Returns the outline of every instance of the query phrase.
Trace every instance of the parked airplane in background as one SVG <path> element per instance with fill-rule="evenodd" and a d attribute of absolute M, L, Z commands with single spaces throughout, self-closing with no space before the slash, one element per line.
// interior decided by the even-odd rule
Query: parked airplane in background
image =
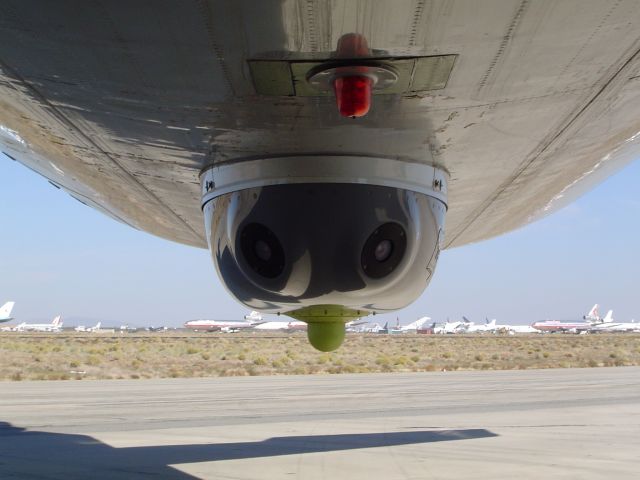
<path fill-rule="evenodd" d="M 358 319 L 346 323 L 345 328 L 346 332 L 355 333 L 363 333 L 369 321 L 365 319 Z"/>
<path fill-rule="evenodd" d="M 253 326 L 253 330 L 264 331 L 291 331 L 306 330 L 307 326 L 305 322 L 295 320 L 285 321 L 263 321 L 262 315 L 256 311 L 251 311 L 249 314 L 244 316 L 244 319 L 252 323 L 249 327 Z"/>
<path fill-rule="evenodd" d="M 269 321 L 255 325 L 253 329 L 260 331 L 274 331 L 278 330 L 283 331 L 293 331 L 306 330 L 307 326 L 305 322 L 294 320 L 289 321 Z"/>
<path fill-rule="evenodd" d="M 592 322 L 598 322 L 602 320 L 599 315 L 598 310 L 598 304 L 595 304 L 591 309 L 586 315 L 584 315 L 583 319 Z"/>
<path fill-rule="evenodd" d="M 475 324 L 475 322 L 469 320 L 467 317 L 463 316 L 463 322 L 459 329 L 463 330 L 466 333 L 483 333 L 494 332 L 496 328 L 496 320 L 494 319 L 490 321 L 486 318 L 484 324 Z"/>
<path fill-rule="evenodd" d="M 29 324 L 24 322 L 16 326 L 14 330 L 22 332 L 23 331 L 53 332 L 61 332 L 63 324 L 60 314 L 53 319 L 51 323 L 47 324 Z"/>
<path fill-rule="evenodd" d="M 613 311 L 611 310 L 609 310 L 602 321 L 602 323 L 612 323 L 614 322 L 613 317 Z"/>
<path fill-rule="evenodd" d="M 244 329 L 252 328 L 263 323 L 267 323 L 261 320 L 257 321 L 248 319 L 250 320 L 197 320 L 187 321 L 184 325 L 184 327 L 196 331 L 205 331 L 209 332 L 216 331 L 229 332 L 229 333 L 238 331 Z"/>
<path fill-rule="evenodd" d="M 540 333 L 540 330 L 537 329 L 530 325 L 497 325 L 497 331 L 500 331 L 501 328 L 505 328 L 509 333 Z"/>
<path fill-rule="evenodd" d="M 0 323 L 8 322 L 9 321 L 13 319 L 11 316 L 11 312 L 15 304 L 15 302 L 11 301 L 5 303 L 1 308 L 0 306 Z"/>
<path fill-rule="evenodd" d="M 640 332 L 640 322 L 636 322 L 633 320 L 630 322 L 617 322 L 605 323 L 595 326 L 592 332 Z"/>
<path fill-rule="evenodd" d="M 610 309 L 607 314 L 601 322 L 596 324 L 592 324 L 591 332 L 595 333 L 608 332 L 640 332 L 640 322 L 630 321 L 632 322 L 616 322 L 613 318 L 613 313 Z"/>
<path fill-rule="evenodd" d="M 467 317 L 463 316 L 463 323 L 457 328 L 455 333 L 506 333 L 510 334 L 521 333 L 539 333 L 540 331 L 529 325 L 498 324 L 496 319 L 489 320 L 487 317 L 484 324 L 476 324 L 468 319 Z"/>
<path fill-rule="evenodd" d="M 496 333 L 506 333 L 510 334 L 521 333 L 539 333 L 541 332 L 530 325 L 522 325 L 502 324 L 498 324 L 496 319 L 494 319 L 490 322 L 492 331 Z"/>
<path fill-rule="evenodd" d="M 396 327 L 388 333 L 396 334 L 411 333 L 416 333 L 425 323 L 431 319 L 430 317 L 426 316 L 421 318 L 411 323 L 403 326 L 399 325 L 399 320 L 397 320 Z"/>
<path fill-rule="evenodd" d="M 388 333 L 388 330 L 386 330 L 387 326 L 382 326 L 378 323 L 372 323 L 374 324 L 369 324 L 365 326 L 364 327 L 362 331 L 364 332 L 362 333 L 381 333 L 385 329 L 384 333 Z"/>
<path fill-rule="evenodd" d="M 247 320 L 257 322 L 261 322 L 263 319 L 262 315 L 258 312 L 254 310 L 249 313 L 249 314 L 244 316 L 244 319 Z"/>
<path fill-rule="evenodd" d="M 86 327 L 82 325 L 77 326 L 74 330 L 77 332 L 99 332 L 101 329 L 101 322 L 97 322 L 96 326 L 90 327 Z"/>
<path fill-rule="evenodd" d="M 579 333 L 588 332 L 591 328 L 591 323 L 576 321 L 576 322 L 552 320 L 534 322 L 531 326 L 535 329 L 544 332 L 562 332 Z"/>
<path fill-rule="evenodd" d="M 614 322 L 613 317 L 613 311 L 609 310 L 605 316 L 605 317 L 601 319 L 599 318 L 597 322 L 592 322 L 592 327 L 590 331 L 595 332 L 611 331 L 615 331 L 616 326 L 621 324 L 617 322 Z"/>
<path fill-rule="evenodd" d="M 146 330 L 150 332 L 162 332 L 167 331 L 170 329 L 168 327 L 164 326 L 157 326 L 159 327 L 152 326 L 148 326 L 150 327 L 146 327 Z"/>
<path fill-rule="evenodd" d="M 559 332 L 582 333 L 587 333 L 592 330 L 594 324 L 611 321 L 612 317 L 612 311 L 610 310 L 603 320 L 600 316 L 598 311 L 599 305 L 595 304 L 589 311 L 589 312 L 582 317 L 586 321 L 566 321 L 550 320 L 535 322 L 530 326 L 535 329 L 544 332 Z"/>
<path fill-rule="evenodd" d="M 437 326 L 433 329 L 435 334 L 451 334 L 464 333 L 465 329 L 465 322 L 461 321 L 457 321 L 451 322 L 447 319 L 446 323 L 439 326 Z"/>

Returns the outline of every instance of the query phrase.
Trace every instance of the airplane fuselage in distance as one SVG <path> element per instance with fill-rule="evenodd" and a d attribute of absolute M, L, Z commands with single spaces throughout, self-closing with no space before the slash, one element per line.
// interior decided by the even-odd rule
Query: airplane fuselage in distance
<path fill-rule="evenodd" d="M 243 329 L 251 328 L 257 324 L 246 321 L 220 320 L 193 320 L 185 322 L 184 327 L 196 331 L 233 331 Z"/>
<path fill-rule="evenodd" d="M 582 322 L 578 321 L 574 322 L 567 322 L 552 320 L 534 322 L 531 326 L 536 329 L 541 331 L 548 332 L 560 332 L 583 331 L 587 331 L 591 328 L 591 324 L 587 322 Z"/>

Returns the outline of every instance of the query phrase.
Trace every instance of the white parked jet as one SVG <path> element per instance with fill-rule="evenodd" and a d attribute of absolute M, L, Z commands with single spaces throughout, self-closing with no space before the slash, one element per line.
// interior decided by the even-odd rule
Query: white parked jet
<path fill-rule="evenodd" d="M 345 330 L 352 333 L 356 332 L 357 333 L 364 333 L 369 322 L 369 321 L 365 319 L 358 319 L 345 323 Z"/>
<path fill-rule="evenodd" d="M 463 316 L 463 323 L 459 328 L 465 333 L 483 333 L 494 332 L 496 329 L 496 320 L 494 319 L 490 321 L 486 318 L 484 324 L 476 324 L 472 321 Z"/>
<path fill-rule="evenodd" d="M 8 322 L 9 321 L 13 319 L 11 316 L 11 312 L 15 304 L 15 302 L 11 301 L 5 303 L 1 308 L 0 306 L 0 323 Z"/>
<path fill-rule="evenodd" d="M 611 310 L 608 311 L 604 318 L 600 317 L 597 313 L 592 314 L 593 308 L 591 313 L 584 316 L 583 318 L 590 320 L 592 327 L 594 327 L 594 330 L 601 328 L 610 327 L 614 323 L 613 318 L 613 311 Z"/>
<path fill-rule="evenodd" d="M 416 333 L 425 323 L 431 319 L 430 317 L 426 316 L 421 318 L 411 323 L 403 326 L 399 325 L 399 320 L 395 328 L 389 332 L 393 334 L 412 333 Z"/>
<path fill-rule="evenodd" d="M 465 322 L 461 321 L 457 321 L 451 322 L 448 320 L 444 324 L 434 327 L 434 334 L 451 334 L 464 333 L 466 330 L 465 326 Z"/>
<path fill-rule="evenodd" d="M 385 327 L 382 326 L 378 323 L 375 323 L 367 325 L 363 328 L 363 333 L 380 333 Z"/>
<path fill-rule="evenodd" d="M 521 333 L 540 333 L 540 331 L 534 328 L 530 325 L 522 325 L 502 324 L 498 324 L 496 319 L 492 319 L 490 323 L 487 319 L 487 324 L 492 332 L 499 333 L 506 333 L 510 334 Z"/>
<path fill-rule="evenodd" d="M 295 320 L 287 321 L 263 321 L 262 315 L 256 311 L 251 311 L 249 314 L 244 316 L 244 319 L 253 322 L 253 329 L 260 331 L 290 331 L 306 329 L 307 325 L 305 322 Z"/>
<path fill-rule="evenodd" d="M 530 325 L 498 325 L 497 328 L 504 327 L 507 329 L 508 333 L 539 333 L 541 332 Z"/>
<path fill-rule="evenodd" d="M 24 322 L 20 324 L 15 327 L 15 331 L 27 331 L 50 332 L 61 332 L 63 324 L 60 314 L 53 319 L 51 323 L 47 324 L 29 324 Z"/>
<path fill-rule="evenodd" d="M 531 325 L 535 330 L 543 332 L 554 332 L 577 333 L 586 333 L 589 331 L 593 331 L 593 326 L 600 324 L 606 321 L 610 321 L 612 315 L 612 311 L 608 312 L 604 319 L 600 317 L 598 304 L 595 304 L 589 311 L 589 312 L 582 317 L 586 321 L 572 321 L 548 320 L 535 322 Z"/>
<path fill-rule="evenodd" d="M 625 322 L 613 323 L 604 331 L 617 332 L 640 332 L 640 322 L 635 322 L 635 319 L 630 322 Z"/>
<path fill-rule="evenodd" d="M 640 323 L 636 323 L 635 321 L 629 322 L 616 322 L 613 318 L 612 314 L 614 313 L 610 309 L 600 323 L 592 325 L 591 332 L 640 332 Z"/>
<path fill-rule="evenodd" d="M 290 321 L 270 321 L 255 325 L 253 329 L 260 331 L 287 331 L 304 330 L 307 328 L 307 324 L 304 322 L 296 320 L 292 320 Z"/>
<path fill-rule="evenodd" d="M 255 322 L 261 322 L 263 319 L 262 315 L 258 312 L 254 310 L 249 313 L 249 314 L 244 316 L 244 319 L 247 320 Z"/>
<path fill-rule="evenodd" d="M 205 331 L 209 332 L 216 331 L 231 333 L 244 329 L 252 328 L 264 322 L 249 319 L 247 320 L 197 320 L 187 321 L 184 325 L 184 327 L 196 331 Z"/>
<path fill-rule="evenodd" d="M 77 332 L 99 332 L 101 329 L 101 322 L 97 322 L 96 326 L 90 327 L 86 327 L 82 325 L 77 326 L 74 330 Z"/>

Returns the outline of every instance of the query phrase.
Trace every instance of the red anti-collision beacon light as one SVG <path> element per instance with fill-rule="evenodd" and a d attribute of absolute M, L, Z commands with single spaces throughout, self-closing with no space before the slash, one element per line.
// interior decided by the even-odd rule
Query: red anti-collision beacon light
<path fill-rule="evenodd" d="M 358 118 L 366 115 L 370 111 L 373 82 L 372 78 L 362 75 L 354 75 L 352 76 L 341 76 L 334 79 L 333 84 L 338 109 L 341 116 L 352 118 Z"/>
<path fill-rule="evenodd" d="M 364 116 L 370 111 L 373 93 L 383 91 L 396 83 L 398 77 L 392 67 L 381 62 L 367 64 L 354 61 L 353 65 L 343 64 L 339 65 L 331 64 L 314 69 L 307 78 L 310 85 L 321 91 L 327 92 L 332 90 L 335 95 L 338 109 L 341 116 L 351 118 L 359 118 Z"/>
<path fill-rule="evenodd" d="M 364 116 L 370 111 L 373 93 L 383 91 L 394 85 L 398 78 L 394 68 L 387 62 L 371 58 L 371 51 L 364 36 L 356 33 L 344 34 L 339 40 L 334 58 L 323 65 L 313 68 L 307 75 L 306 79 L 310 85 L 320 91 L 327 92 L 333 90 L 340 115 L 349 118 L 359 118 Z"/>

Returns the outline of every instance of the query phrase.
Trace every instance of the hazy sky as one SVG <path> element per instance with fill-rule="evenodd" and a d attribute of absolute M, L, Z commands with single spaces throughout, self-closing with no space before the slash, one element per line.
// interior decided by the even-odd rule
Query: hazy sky
<path fill-rule="evenodd" d="M 17 302 L 13 313 L 18 321 L 48 320 L 60 312 L 70 325 L 102 320 L 108 325 L 157 325 L 178 326 L 187 320 L 198 318 L 238 319 L 248 312 L 221 287 L 208 251 L 184 246 L 160 239 L 118 223 L 75 200 L 20 164 L 0 154 L 0 176 L 2 180 L 0 254 L 0 304 L 12 299 Z M 374 318 L 379 322 L 400 320 L 404 324 L 426 315 L 438 321 L 466 316 L 475 321 L 494 318 L 503 323 L 528 323 L 542 319 L 577 319 L 596 302 L 601 305 L 601 313 L 613 308 L 616 320 L 640 319 L 638 268 L 640 264 L 640 162 L 637 161 L 573 204 L 543 220 L 501 237 L 477 244 L 443 252 L 433 281 L 421 298 L 411 306 L 396 313 Z"/>

